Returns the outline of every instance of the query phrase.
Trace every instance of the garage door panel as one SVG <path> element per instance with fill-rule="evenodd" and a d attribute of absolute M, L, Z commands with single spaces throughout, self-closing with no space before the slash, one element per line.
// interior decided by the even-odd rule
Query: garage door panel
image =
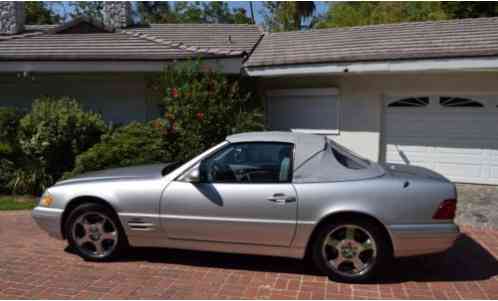
<path fill-rule="evenodd" d="M 480 108 L 474 109 L 436 107 L 432 106 L 413 108 L 386 108 L 384 123 L 385 161 L 390 162 L 417 165 L 432 169 L 444 175 L 454 181 L 473 183 L 498 184 L 498 108 Z"/>
<path fill-rule="evenodd" d="M 438 163 L 436 166 L 439 172 L 449 177 L 467 177 L 478 178 L 483 176 L 483 169 L 482 165 L 478 164 L 461 164 L 459 161 L 454 163 Z"/>
<path fill-rule="evenodd" d="M 463 124 L 456 120 L 437 122 L 428 122 L 430 121 L 413 123 L 408 120 L 388 120 L 386 124 L 398 124 L 398 127 L 390 129 L 390 136 L 387 138 L 420 137 L 431 137 L 439 139 L 442 138 L 448 140 L 451 138 L 456 138 L 482 141 L 482 139 L 498 139 L 498 133 L 483 131 L 483 129 L 489 129 L 498 126 L 496 119 L 493 127 L 492 123 L 480 124 Z M 409 126 L 403 126 L 404 122 L 410 124 Z M 454 126 L 458 123 L 458 127 Z"/>

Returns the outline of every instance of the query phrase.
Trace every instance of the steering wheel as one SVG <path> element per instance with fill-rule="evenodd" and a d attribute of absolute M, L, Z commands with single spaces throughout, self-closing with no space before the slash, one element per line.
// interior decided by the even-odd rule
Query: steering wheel
<path fill-rule="evenodd" d="M 251 182 L 250 173 L 247 169 L 237 169 L 235 172 L 236 178 L 237 176 L 238 181 L 243 182 Z"/>

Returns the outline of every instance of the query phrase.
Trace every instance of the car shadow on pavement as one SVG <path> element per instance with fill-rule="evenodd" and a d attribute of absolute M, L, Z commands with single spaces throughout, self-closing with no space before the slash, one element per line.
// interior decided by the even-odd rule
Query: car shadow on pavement
<path fill-rule="evenodd" d="M 388 266 L 377 279 L 373 280 L 372 283 L 398 283 L 410 281 L 422 282 L 453 281 L 472 281 L 488 279 L 498 274 L 498 260 L 477 242 L 463 233 L 446 253 L 424 256 L 418 256 L 396 259 L 394 263 Z M 125 262 L 142 261 L 167 264 L 183 265 L 197 267 L 211 267 L 225 269 L 278 273 L 315 275 L 320 275 L 310 260 L 302 260 L 276 257 L 232 254 L 198 251 L 178 250 L 162 248 L 132 248 L 117 261 Z"/>
<path fill-rule="evenodd" d="M 475 240 L 466 234 L 461 234 L 452 247 L 445 253 L 423 256 L 400 258 L 388 269 L 384 273 L 377 281 L 377 283 L 396 283 L 409 281 L 424 282 L 434 282 L 469 281 L 486 280 L 498 275 L 498 262 L 496 258 Z"/>

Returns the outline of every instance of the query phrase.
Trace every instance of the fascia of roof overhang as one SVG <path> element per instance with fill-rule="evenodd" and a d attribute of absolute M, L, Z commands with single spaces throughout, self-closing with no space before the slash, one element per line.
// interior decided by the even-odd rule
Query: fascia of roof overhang
<path fill-rule="evenodd" d="M 162 72 L 167 65 L 183 62 L 181 61 L 142 61 L 139 60 L 135 61 L 0 61 L 0 73 L 30 72 L 37 73 L 87 73 L 110 72 Z M 203 59 L 202 62 L 211 68 L 225 74 L 240 74 L 243 57 L 229 57 L 227 58 L 211 58 Z"/>
<path fill-rule="evenodd" d="M 292 76 L 315 75 L 365 74 L 402 73 L 448 72 L 463 71 L 498 71 L 498 55 L 491 57 L 443 58 L 435 59 L 420 59 L 391 61 L 365 62 L 329 63 L 322 63 L 291 65 L 287 65 L 244 67 L 244 73 L 252 77 L 273 77 Z"/>

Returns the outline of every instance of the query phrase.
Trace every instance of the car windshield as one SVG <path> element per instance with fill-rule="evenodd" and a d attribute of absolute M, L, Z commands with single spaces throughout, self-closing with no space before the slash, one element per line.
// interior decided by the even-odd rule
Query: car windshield
<path fill-rule="evenodd" d="M 350 150 L 328 139 L 329 143 L 328 144 L 331 150 L 337 161 L 347 168 L 352 169 L 363 169 L 367 168 L 370 164 L 369 160 L 364 158 Z"/>

